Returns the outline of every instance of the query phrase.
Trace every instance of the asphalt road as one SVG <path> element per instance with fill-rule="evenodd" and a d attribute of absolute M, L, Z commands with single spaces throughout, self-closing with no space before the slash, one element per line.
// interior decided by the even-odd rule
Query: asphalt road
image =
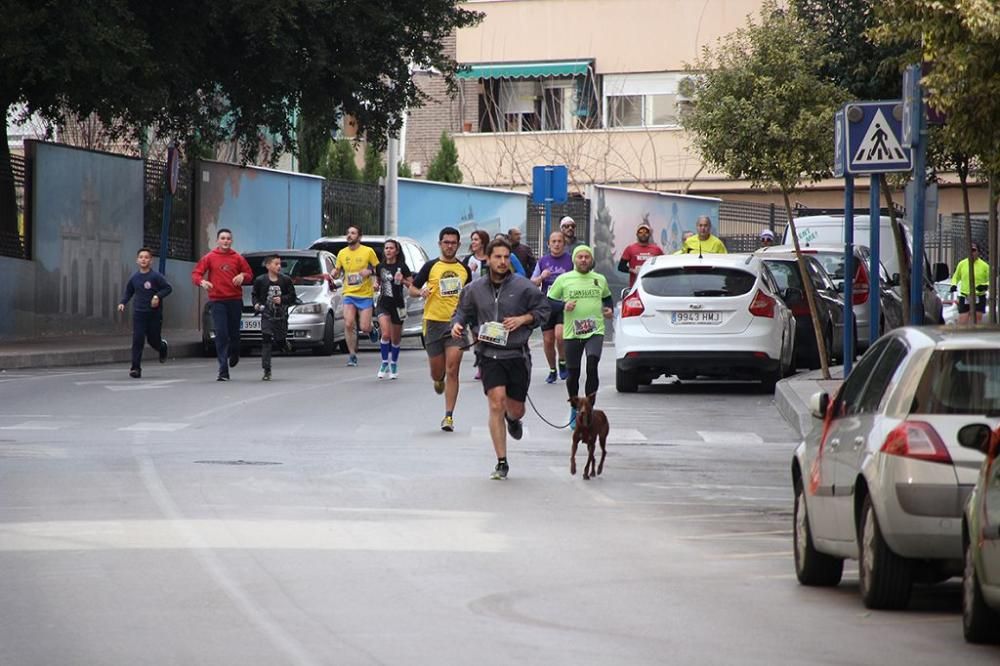
<path fill-rule="evenodd" d="M 736 384 L 655 385 L 635 395 L 618 395 L 613 388 L 613 350 L 607 348 L 599 403 L 613 423 L 605 474 L 589 483 L 568 473 L 569 433 L 548 427 L 529 411 L 523 440 L 510 446 L 511 476 L 505 483 L 487 479 L 495 463 L 486 428 L 486 404 L 467 357 L 454 433 L 439 431 L 443 400 L 432 392 L 422 351 L 404 350 L 399 381 L 375 381 L 376 354 L 363 353 L 360 368 L 344 368 L 344 356 L 275 358 L 273 383 L 261 383 L 258 358 L 244 358 L 228 383 L 216 383 L 212 359 L 147 364 L 142 381 L 130 380 L 125 366 L 0 373 L 0 664 L 672 664 L 997 664 L 1000 650 L 965 645 L 961 636 L 958 581 L 920 589 L 907 612 L 868 612 L 858 599 L 856 565 L 850 564 L 838 589 L 803 589 L 794 579 L 791 551 L 791 496 L 787 468 L 795 437 L 756 386 Z M 545 385 L 537 367 L 531 395 L 551 421 L 566 421 L 565 388 Z"/>

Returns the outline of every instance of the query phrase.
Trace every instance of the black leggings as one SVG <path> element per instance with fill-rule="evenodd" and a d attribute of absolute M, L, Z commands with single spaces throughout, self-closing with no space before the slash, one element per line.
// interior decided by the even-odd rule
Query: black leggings
<path fill-rule="evenodd" d="M 569 397 L 576 397 L 579 393 L 579 387 L 582 371 L 581 362 L 586 354 L 586 366 L 587 376 L 585 386 L 585 395 L 595 395 L 595 402 L 599 384 L 598 365 L 600 360 L 603 343 L 603 335 L 595 335 L 586 339 L 568 339 L 564 341 L 568 374 L 566 382 Z"/>

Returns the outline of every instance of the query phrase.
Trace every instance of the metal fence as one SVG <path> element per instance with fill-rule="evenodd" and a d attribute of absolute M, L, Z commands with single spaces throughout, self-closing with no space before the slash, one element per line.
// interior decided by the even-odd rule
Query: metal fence
<path fill-rule="evenodd" d="M 552 204 L 551 209 L 551 230 L 559 230 L 559 221 L 565 216 L 573 217 L 576 224 L 576 237 L 585 240 L 590 239 L 590 217 L 591 203 L 589 199 L 578 197 L 572 197 L 563 204 Z M 542 238 L 545 221 L 545 204 L 534 204 L 529 197 L 527 205 L 527 229 L 523 241 L 527 243 L 534 253 L 536 257 L 540 257 L 548 252 L 547 245 L 547 239 Z"/>
<path fill-rule="evenodd" d="M 4 201 L 12 186 L 14 193 L 14 207 L 15 223 L 8 229 L 0 228 L 0 255 L 24 259 L 30 259 L 30 242 L 28 224 L 25 214 L 25 194 L 26 166 L 25 159 L 22 155 L 12 154 L 10 168 L 0 164 L 0 202 Z M 10 211 L 0 210 L 0 216 L 9 215 Z"/>
<path fill-rule="evenodd" d="M 722 201 L 715 232 L 724 243 L 729 252 L 750 252 L 760 248 L 759 235 L 765 228 L 773 231 L 779 243 L 787 224 L 787 216 L 783 206 L 753 202 Z"/>
<path fill-rule="evenodd" d="M 323 182 L 322 204 L 323 216 L 322 230 L 324 236 L 339 236 L 345 234 L 349 225 L 359 225 L 363 234 L 379 235 L 384 233 L 384 187 L 379 185 L 348 180 L 328 179 Z"/>
<path fill-rule="evenodd" d="M 173 199 L 168 234 L 167 258 L 191 262 L 195 260 L 194 189 L 192 164 L 180 164 L 178 183 Z M 160 255 L 165 187 L 164 181 L 166 162 L 154 160 L 145 160 L 144 168 L 144 245 L 152 250 L 154 254 Z"/>
<path fill-rule="evenodd" d="M 925 252 L 932 263 L 946 263 L 952 271 L 959 260 L 968 257 L 968 243 L 966 235 L 964 214 L 941 215 L 937 229 L 926 234 L 925 239 Z M 979 246 L 982 259 L 989 261 L 988 252 L 988 213 L 971 213 L 972 238 Z"/>

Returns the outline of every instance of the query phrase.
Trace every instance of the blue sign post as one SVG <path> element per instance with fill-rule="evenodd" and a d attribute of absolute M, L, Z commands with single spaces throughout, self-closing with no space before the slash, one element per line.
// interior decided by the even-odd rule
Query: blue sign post
<path fill-rule="evenodd" d="M 179 174 L 179 150 L 173 141 L 168 148 L 167 159 L 164 176 L 164 194 L 163 213 L 161 229 L 161 239 L 159 263 L 159 273 L 166 275 L 166 265 L 169 248 L 169 234 L 170 220 L 172 213 L 172 199 L 177 187 Z"/>
<path fill-rule="evenodd" d="M 533 180 L 532 199 L 534 203 L 542 203 L 545 207 L 545 218 L 544 233 L 541 246 L 545 247 L 545 241 L 551 232 L 551 203 L 565 203 L 568 197 L 568 168 L 564 165 L 533 166 Z"/>
<path fill-rule="evenodd" d="M 910 143 L 914 157 L 914 193 L 911 217 L 912 231 L 912 250 L 910 296 L 910 323 L 914 325 L 923 325 L 923 267 L 925 220 L 926 166 L 927 143 L 925 131 L 924 108 L 920 83 L 921 73 L 921 65 L 909 65 L 904 74 L 903 97 L 904 122 L 903 131 L 904 143 Z"/>

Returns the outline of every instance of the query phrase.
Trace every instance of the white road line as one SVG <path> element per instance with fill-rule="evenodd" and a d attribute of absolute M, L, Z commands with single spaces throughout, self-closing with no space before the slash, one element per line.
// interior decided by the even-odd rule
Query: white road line
<path fill-rule="evenodd" d="M 611 427 L 609 434 L 609 443 L 617 441 L 630 442 L 643 442 L 648 441 L 648 438 L 636 429 Z"/>
<path fill-rule="evenodd" d="M 597 503 L 604 506 L 618 506 L 620 503 L 597 488 L 598 481 L 583 481 L 582 474 L 583 467 L 582 463 L 578 459 L 577 470 L 576 476 L 569 474 L 568 464 L 563 467 L 548 467 L 549 471 L 558 478 L 565 484 L 572 484 L 577 488 L 582 490 L 586 493 Z"/>
<path fill-rule="evenodd" d="M 189 427 L 189 423 L 152 422 L 138 422 L 126 427 L 117 428 L 120 431 L 138 431 L 161 432 L 174 432 Z"/>
<path fill-rule="evenodd" d="M 52 431 L 75 425 L 71 422 L 47 421 L 26 421 L 13 425 L 0 427 L 0 430 L 21 430 L 44 431 Z"/>
<path fill-rule="evenodd" d="M 750 432 L 716 431 L 697 431 L 706 443 L 711 443 L 726 444 L 730 443 L 745 444 L 760 444 L 764 443 L 763 439 L 757 434 Z"/>
<path fill-rule="evenodd" d="M 789 530 L 772 530 L 770 531 L 742 532 L 735 532 L 688 536 L 681 537 L 682 540 L 702 540 L 725 539 L 736 539 L 743 538 L 781 535 L 783 537 L 791 537 L 793 533 Z"/>
<path fill-rule="evenodd" d="M 790 546 L 787 551 L 746 553 L 738 553 L 717 555 L 712 559 L 732 560 L 755 559 L 771 559 L 792 558 L 793 554 Z"/>

